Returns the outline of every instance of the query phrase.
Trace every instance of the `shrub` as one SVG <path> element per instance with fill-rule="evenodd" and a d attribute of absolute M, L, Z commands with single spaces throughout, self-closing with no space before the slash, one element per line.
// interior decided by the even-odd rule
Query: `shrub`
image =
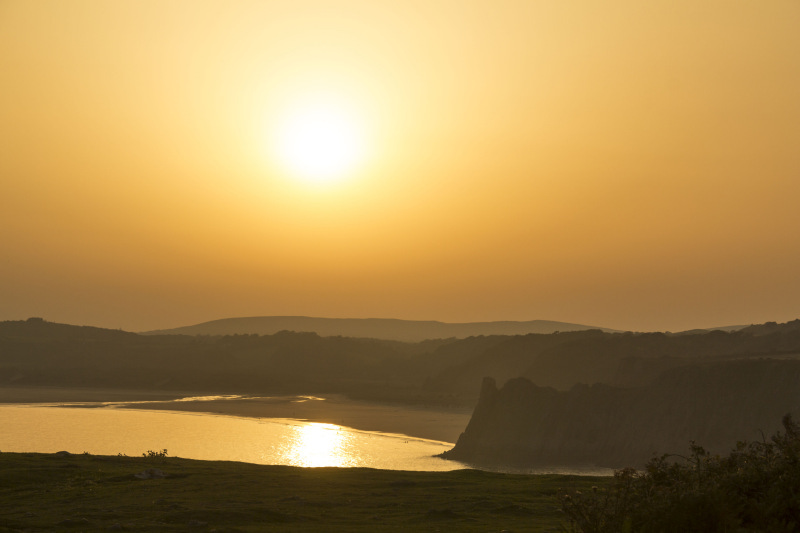
<path fill-rule="evenodd" d="M 562 509 L 569 518 L 573 529 L 586 533 L 655 532 L 737 532 L 745 531 L 800 532 L 800 427 L 787 414 L 783 419 L 784 432 L 758 442 L 741 442 L 726 456 L 713 455 L 692 442 L 689 457 L 663 455 L 650 461 L 642 472 L 629 468 L 617 471 L 608 487 L 587 493 L 574 492 L 560 494 Z"/>
<path fill-rule="evenodd" d="M 167 448 L 159 451 L 148 450 L 147 452 L 142 454 L 144 457 L 152 459 L 164 459 L 168 456 Z"/>

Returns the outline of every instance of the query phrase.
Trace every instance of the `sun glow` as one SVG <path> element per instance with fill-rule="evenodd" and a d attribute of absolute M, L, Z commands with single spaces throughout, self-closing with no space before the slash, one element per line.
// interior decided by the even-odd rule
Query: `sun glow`
<path fill-rule="evenodd" d="M 348 437 L 340 431 L 341 427 L 336 425 L 323 423 L 310 423 L 295 427 L 297 434 L 289 456 L 292 464 L 305 467 L 318 467 L 333 466 L 337 467 L 348 466 L 348 456 L 344 449 L 347 444 Z"/>
<path fill-rule="evenodd" d="M 282 168 L 291 176 L 311 183 L 322 183 L 340 180 L 353 173 L 364 160 L 366 153 L 366 137 L 363 123 L 356 112 L 341 102 L 326 100 L 301 102 L 287 110 L 277 124 L 273 140 L 273 148 L 276 157 Z"/>

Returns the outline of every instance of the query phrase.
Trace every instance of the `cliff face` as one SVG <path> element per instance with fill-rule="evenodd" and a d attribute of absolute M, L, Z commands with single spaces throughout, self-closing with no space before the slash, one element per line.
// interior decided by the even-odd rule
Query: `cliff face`
<path fill-rule="evenodd" d="M 628 466 L 641 467 L 655 455 L 666 453 L 686 454 L 691 440 L 715 453 L 727 453 L 741 440 L 757 440 L 780 429 L 780 420 L 785 413 L 800 415 L 800 360 L 751 360 L 689 366 L 668 370 L 647 387 L 623 388 L 597 384 L 592 386 L 578 385 L 565 392 L 535 385 L 525 378 L 511 379 L 499 391 L 493 379 L 485 377 L 480 399 L 470 422 L 453 449 L 443 454 L 447 458 L 476 463 L 510 464 L 534 466 L 555 465 L 594 465 L 618 468 Z"/>

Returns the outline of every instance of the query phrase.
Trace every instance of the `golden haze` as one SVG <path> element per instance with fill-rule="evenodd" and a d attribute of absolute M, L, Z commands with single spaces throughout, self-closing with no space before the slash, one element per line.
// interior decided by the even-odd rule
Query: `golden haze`
<path fill-rule="evenodd" d="M 796 318 L 800 313 L 800 148 L 800 4 L 796 2 L 693 1 L 317 2 L 264 1 L 77 2 L 4 0 L 0 12 L 0 320 L 42 316 L 49 320 L 139 330 L 177 326 L 228 316 L 291 315 L 433 319 L 448 321 L 552 319 L 623 329 L 683 329 Z M 295 178 L 270 155 L 270 133 L 280 114 L 309 92 L 354 102 L 368 132 L 369 152 L 353 172 L 322 188 Z"/>

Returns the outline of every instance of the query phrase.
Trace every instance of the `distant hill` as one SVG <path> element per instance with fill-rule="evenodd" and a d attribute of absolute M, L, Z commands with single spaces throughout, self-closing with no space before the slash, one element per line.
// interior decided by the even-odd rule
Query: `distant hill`
<path fill-rule="evenodd" d="M 189 335 L 221 335 L 248 334 L 271 335 L 280 331 L 313 332 L 321 336 L 339 336 L 415 342 L 431 339 L 465 338 L 474 336 L 503 335 L 549 334 L 558 331 L 563 332 L 596 329 L 608 332 L 615 331 L 609 329 L 577 324 L 545 320 L 456 323 L 369 318 L 365 319 L 322 318 L 298 316 L 267 316 L 257 317 L 227 318 L 179 328 L 142 332 L 146 335 L 180 334 Z"/>
<path fill-rule="evenodd" d="M 682 331 L 674 334 L 675 335 L 687 335 L 704 333 L 714 331 L 723 331 L 727 332 L 738 331 L 750 327 L 749 325 L 730 325 L 732 326 L 727 326 L 708 328 L 700 328 L 689 330 Z"/>

